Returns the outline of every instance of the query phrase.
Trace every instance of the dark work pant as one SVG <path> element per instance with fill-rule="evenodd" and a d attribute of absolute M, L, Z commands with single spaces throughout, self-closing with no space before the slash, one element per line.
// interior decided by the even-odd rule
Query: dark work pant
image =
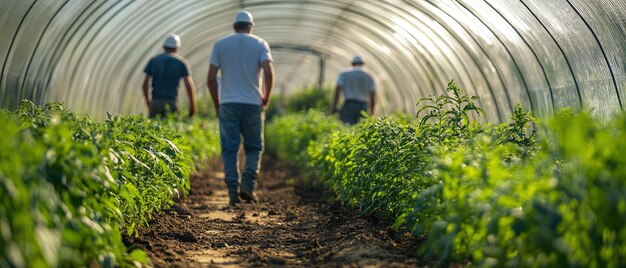
<path fill-rule="evenodd" d="M 168 100 L 152 99 L 151 106 L 150 104 L 149 111 L 149 118 L 153 118 L 158 115 L 164 117 L 168 113 L 173 112 L 177 112 L 179 109 L 179 105 L 178 101 L 174 100 Z"/>
<path fill-rule="evenodd" d="M 340 120 L 343 122 L 351 125 L 356 124 L 363 115 L 362 112 L 367 112 L 367 106 L 368 106 L 367 102 L 352 100 L 346 100 L 340 112 Z"/>

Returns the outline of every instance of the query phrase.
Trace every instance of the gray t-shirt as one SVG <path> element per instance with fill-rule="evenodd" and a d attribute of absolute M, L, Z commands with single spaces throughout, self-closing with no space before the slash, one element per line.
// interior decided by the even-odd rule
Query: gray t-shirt
<path fill-rule="evenodd" d="M 343 95 L 346 100 L 354 100 L 367 102 L 369 93 L 375 91 L 376 89 L 374 81 L 370 74 L 366 72 L 360 67 L 352 67 L 345 70 L 340 73 L 336 83 L 336 85 L 342 87 Z"/>
<path fill-rule="evenodd" d="M 186 76 L 189 76 L 191 72 L 188 64 L 186 60 L 177 54 L 172 54 L 164 52 L 152 58 L 148 63 L 143 72 L 152 77 L 152 98 L 162 100 L 177 100 L 178 94 L 178 88 L 180 83 L 180 79 Z"/>
<path fill-rule="evenodd" d="M 221 76 L 219 92 L 220 103 L 235 103 L 261 105 L 261 101 L 262 93 L 260 84 L 260 80 L 261 63 L 265 61 L 273 61 L 269 45 L 265 40 L 253 34 L 233 33 L 222 38 L 215 43 L 210 59 L 210 64 L 217 66 L 221 69 Z"/>

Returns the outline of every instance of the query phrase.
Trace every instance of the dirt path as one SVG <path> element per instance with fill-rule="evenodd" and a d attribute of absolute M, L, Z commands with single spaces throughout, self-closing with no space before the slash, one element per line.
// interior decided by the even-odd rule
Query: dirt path
<path fill-rule="evenodd" d="M 299 180 L 299 173 L 266 155 L 257 193 L 260 200 L 258 204 L 245 203 L 235 208 L 229 208 L 219 160 L 215 160 L 210 163 L 211 168 L 191 177 L 192 193 L 185 199 L 180 201 L 169 210 L 152 220 L 150 228 L 142 229 L 139 237 L 129 239 L 128 243 L 146 250 L 156 267 L 223 267 L 276 266 L 306 267 L 315 266 L 372 266 L 397 267 L 418 266 L 412 254 L 415 250 L 414 240 L 408 235 L 400 235 L 376 220 L 324 200 L 320 189 L 304 189 L 295 185 Z"/>

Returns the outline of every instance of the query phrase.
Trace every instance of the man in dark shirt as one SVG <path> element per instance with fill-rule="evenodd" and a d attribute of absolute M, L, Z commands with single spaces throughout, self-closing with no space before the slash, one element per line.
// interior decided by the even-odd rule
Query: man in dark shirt
<path fill-rule="evenodd" d="M 189 98 L 190 117 L 194 115 L 196 111 L 195 88 L 188 63 L 185 59 L 176 53 L 181 44 L 179 36 L 174 34 L 169 34 L 165 39 L 163 46 L 164 52 L 152 58 L 149 62 L 144 70 L 146 76 L 143 85 L 143 91 L 149 111 L 149 117 L 152 118 L 158 115 L 164 116 L 169 112 L 176 112 L 179 110 L 178 89 L 181 77 L 183 79 Z M 152 90 L 151 97 L 149 93 L 151 80 Z"/>

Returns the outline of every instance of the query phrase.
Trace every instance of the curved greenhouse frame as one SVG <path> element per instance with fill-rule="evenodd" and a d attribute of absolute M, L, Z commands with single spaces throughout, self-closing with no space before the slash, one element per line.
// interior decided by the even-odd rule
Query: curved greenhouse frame
<path fill-rule="evenodd" d="M 231 32 L 233 15 L 240 9 L 251 10 L 256 22 L 254 33 L 266 39 L 273 48 L 279 90 L 290 91 L 302 85 L 316 83 L 333 84 L 337 74 L 348 65 L 353 55 L 362 55 L 368 68 L 376 77 L 379 89 L 377 114 L 386 114 L 398 111 L 413 113 L 418 98 L 444 93 L 447 82 L 452 79 L 472 94 L 478 95 L 490 121 L 498 122 L 510 115 L 516 103 L 521 103 L 537 115 L 549 115 L 556 109 L 568 106 L 592 109 L 596 115 L 605 118 L 623 109 L 626 84 L 626 2 L 621 0 L 484 0 L 474 1 L 452 0 L 243 0 L 135 1 L 3 0 L 0 12 L 0 58 L 2 62 L 0 85 L 1 106 L 12 107 L 24 97 L 38 103 L 62 100 L 71 109 L 101 117 L 107 113 L 141 113 L 144 109 L 141 93 L 142 71 L 149 58 L 160 51 L 163 37 L 172 32 L 179 34 L 183 44 L 179 53 L 189 60 L 198 90 L 206 94 L 206 73 L 212 44 L 220 37 Z"/>

